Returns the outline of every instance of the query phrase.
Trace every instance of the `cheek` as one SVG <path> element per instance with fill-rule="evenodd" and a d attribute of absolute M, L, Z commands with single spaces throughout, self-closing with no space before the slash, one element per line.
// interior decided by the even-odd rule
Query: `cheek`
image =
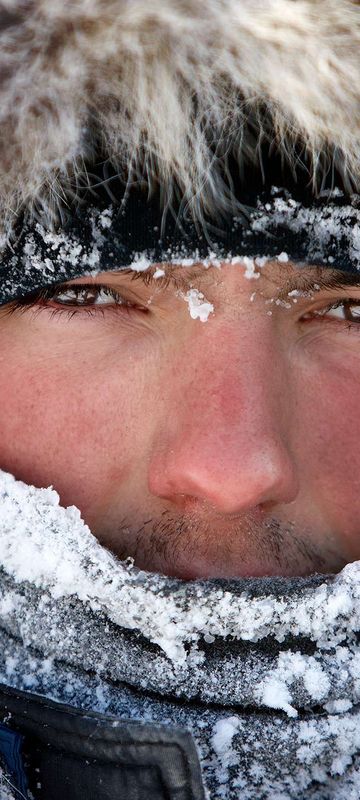
<path fill-rule="evenodd" d="M 123 364 L 100 366 L 105 363 L 99 352 L 99 359 L 94 358 L 94 347 L 90 359 L 87 353 L 69 358 L 65 355 L 53 359 L 44 353 L 42 359 L 38 351 L 35 359 L 28 354 L 27 362 L 9 358 L 10 368 L 3 367 L 0 373 L 0 463 L 2 468 L 14 473 L 17 478 L 42 486 L 53 485 L 59 491 L 63 504 L 77 504 L 84 513 L 91 512 L 109 491 L 110 486 L 123 484 L 132 468 L 135 435 L 133 419 L 138 413 L 136 406 L 142 393 L 142 377 L 134 373 L 133 364 L 130 377 Z M 142 445 L 138 440 L 137 449 Z"/>
<path fill-rule="evenodd" d="M 334 529 L 357 532 L 360 510 L 360 359 L 347 357 L 343 363 L 338 362 L 312 372 L 302 377 L 302 391 L 298 393 L 299 401 L 297 447 L 301 457 L 303 479 L 310 494 L 321 508 L 325 519 Z"/>

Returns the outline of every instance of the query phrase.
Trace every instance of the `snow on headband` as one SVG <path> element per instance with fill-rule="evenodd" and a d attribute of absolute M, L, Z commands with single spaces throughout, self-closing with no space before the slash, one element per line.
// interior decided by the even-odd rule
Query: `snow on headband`
<path fill-rule="evenodd" d="M 208 228 L 168 214 L 165 220 L 157 206 L 138 194 L 130 194 L 124 204 L 106 203 L 81 207 L 63 228 L 54 232 L 45 229 L 39 221 L 24 227 L 16 241 L 4 250 L 0 265 L 0 304 L 4 304 L 47 285 L 63 282 L 82 275 L 126 268 L 143 271 L 156 263 L 183 263 L 221 261 L 229 262 L 242 256 L 289 260 L 301 265 L 325 266 L 349 272 L 357 272 L 360 268 L 360 195 L 347 196 L 338 189 L 323 192 L 309 204 L 296 198 L 288 190 L 272 186 L 268 192 L 258 195 L 251 205 L 244 205 L 242 214 L 230 215 L 221 229 Z"/>

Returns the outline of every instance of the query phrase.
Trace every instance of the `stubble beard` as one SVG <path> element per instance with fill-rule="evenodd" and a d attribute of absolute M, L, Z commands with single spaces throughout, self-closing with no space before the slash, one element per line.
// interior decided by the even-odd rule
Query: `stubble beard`
<path fill-rule="evenodd" d="M 251 512 L 231 519 L 208 522 L 199 519 L 196 514 L 188 513 L 179 516 L 166 509 L 159 517 L 148 517 L 134 526 L 125 518 L 117 525 L 102 531 L 98 539 L 122 560 L 132 558 L 139 569 L 188 580 L 195 579 L 271 576 L 306 576 L 316 573 L 326 574 L 339 571 L 346 563 L 327 541 L 319 541 L 309 530 L 299 531 L 297 526 L 291 522 L 284 523 L 271 516 L 265 515 L 261 518 Z"/>

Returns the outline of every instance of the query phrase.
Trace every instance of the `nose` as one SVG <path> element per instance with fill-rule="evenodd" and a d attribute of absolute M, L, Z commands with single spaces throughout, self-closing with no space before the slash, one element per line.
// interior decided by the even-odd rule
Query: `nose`
<path fill-rule="evenodd" d="M 225 514 L 236 514 L 269 504 L 287 503 L 295 499 L 298 489 L 296 468 L 289 441 L 291 393 L 283 358 L 263 330 L 256 331 L 252 325 L 251 335 L 242 338 L 224 330 L 212 342 L 208 341 L 188 350 L 186 359 L 174 365 L 171 391 L 167 398 L 161 425 L 156 435 L 149 465 L 148 481 L 150 493 L 183 507 L 187 499 L 200 501 Z"/>

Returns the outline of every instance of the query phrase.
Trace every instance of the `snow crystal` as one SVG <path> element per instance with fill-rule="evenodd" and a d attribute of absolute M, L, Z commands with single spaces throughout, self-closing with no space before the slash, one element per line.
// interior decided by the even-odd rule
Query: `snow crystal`
<path fill-rule="evenodd" d="M 207 301 L 202 292 L 195 289 L 189 289 L 186 294 L 180 292 L 179 296 L 187 302 L 189 307 L 189 312 L 192 319 L 200 319 L 201 322 L 207 322 L 209 315 L 214 312 L 214 305 Z"/>
<path fill-rule="evenodd" d="M 347 205 L 334 205 L 330 202 L 318 207 L 313 205 L 308 207 L 297 201 L 286 191 L 282 192 L 282 196 L 277 196 L 281 191 L 276 187 L 272 187 L 273 201 L 264 205 L 258 200 L 257 209 L 253 214 L 250 224 L 251 230 L 256 233 L 266 233 L 282 227 L 295 234 L 307 235 L 308 244 L 307 249 L 307 258 L 314 261 L 324 259 L 329 263 L 334 263 L 334 254 L 339 253 L 346 247 L 351 260 L 360 269 L 360 213 L 354 202 Z M 280 262 L 288 260 L 288 254 L 280 253 L 277 258 Z M 336 193 L 332 192 L 332 197 L 336 197 Z"/>
<path fill-rule="evenodd" d="M 86 274 L 96 274 L 98 270 L 102 248 L 105 240 L 102 230 L 110 228 L 112 216 L 112 207 L 100 212 L 92 208 L 89 217 L 91 236 L 89 241 L 80 242 L 76 234 L 71 231 L 53 231 L 45 229 L 41 223 L 37 223 L 26 235 L 22 250 L 22 269 L 25 275 L 29 275 L 34 271 L 42 273 L 45 281 L 57 275 L 60 281 L 63 275 L 67 276 L 68 265 L 74 267 L 80 265 Z M 44 255 L 44 245 L 49 255 Z"/>
<path fill-rule="evenodd" d="M 215 267 L 220 269 L 223 262 L 223 259 L 219 259 L 219 257 L 214 253 L 210 251 L 208 257 L 204 259 L 201 263 L 206 267 L 204 268 L 209 268 L 210 266 Z"/>
<path fill-rule="evenodd" d="M 330 682 L 328 677 L 319 664 L 314 663 L 312 666 L 306 668 L 303 676 L 304 686 L 310 697 L 314 702 L 322 700 L 327 693 L 330 687 Z"/>
<path fill-rule="evenodd" d="M 144 272 L 148 270 L 152 265 L 152 260 L 144 254 L 138 253 L 135 257 L 131 264 L 127 267 L 133 271 L 140 272 Z"/>
<path fill-rule="evenodd" d="M 172 262 L 178 266 L 183 266 L 181 267 L 188 268 L 193 267 L 195 263 L 195 259 L 193 258 L 184 258 L 180 259 L 176 259 Z"/>
<path fill-rule="evenodd" d="M 217 768 L 217 778 L 219 783 L 225 786 L 224 795 L 221 791 L 220 797 L 226 797 L 227 788 L 229 777 L 229 767 L 237 763 L 238 757 L 238 753 L 233 747 L 233 739 L 241 728 L 241 722 L 238 716 L 227 716 L 229 717 L 220 718 L 216 723 L 213 729 L 213 734 L 211 738 L 211 743 L 214 751 L 219 760 Z"/>
<path fill-rule="evenodd" d="M 292 698 L 289 690 L 285 682 L 273 677 L 268 677 L 258 691 L 258 695 L 264 705 L 270 708 L 284 710 L 289 717 L 297 717 L 298 713 L 296 709 L 291 704 Z"/>
<path fill-rule="evenodd" d="M 327 697 L 331 688 L 329 677 L 315 657 L 291 651 L 279 654 L 276 667 L 266 678 L 264 682 L 257 688 L 263 702 L 273 708 L 281 708 L 290 716 L 294 716 L 293 699 L 289 689 L 296 683 L 299 691 L 301 682 L 306 694 L 311 702 L 317 703 Z"/>
<path fill-rule="evenodd" d="M 290 309 L 292 307 L 291 304 L 281 299 L 277 298 L 275 301 L 275 305 L 286 309 Z"/>
<path fill-rule="evenodd" d="M 113 211 L 113 207 L 111 206 L 102 211 L 102 212 L 99 216 L 99 222 L 100 226 L 104 229 L 110 228 L 112 223 Z"/>
<path fill-rule="evenodd" d="M 255 259 L 255 263 L 257 267 L 263 268 L 269 260 L 270 257 L 268 256 L 257 256 Z"/>
<path fill-rule="evenodd" d="M 229 760 L 231 757 L 231 747 L 234 736 L 238 731 L 241 724 L 239 718 L 236 716 L 228 716 L 230 717 L 225 717 L 218 720 L 214 728 L 212 739 L 214 749 L 218 756 L 225 759 L 229 764 Z"/>
<path fill-rule="evenodd" d="M 342 698 L 344 699 L 339 699 L 331 701 L 325 704 L 324 708 L 331 714 L 341 714 L 348 711 L 353 707 L 353 703 L 348 699 Z"/>
<path fill-rule="evenodd" d="M 238 264 L 245 267 L 244 277 L 250 280 L 253 279 L 257 279 L 260 277 L 260 273 L 256 271 L 256 266 L 260 266 L 254 261 L 256 260 L 245 255 L 243 256 L 237 256 L 232 258 L 230 263 L 233 265 Z"/>

